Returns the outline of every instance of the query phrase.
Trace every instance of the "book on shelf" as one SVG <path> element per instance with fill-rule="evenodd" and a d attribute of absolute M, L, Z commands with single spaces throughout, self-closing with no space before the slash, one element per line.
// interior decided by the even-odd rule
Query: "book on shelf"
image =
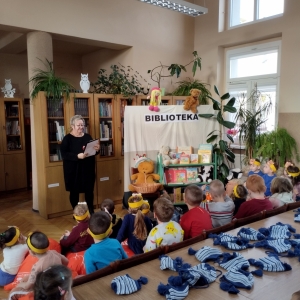
<path fill-rule="evenodd" d="M 99 116 L 102 117 L 111 117 L 112 115 L 112 110 L 111 106 L 112 106 L 111 102 L 107 101 L 102 101 L 100 102 L 99 103 Z"/>
<path fill-rule="evenodd" d="M 165 175 L 166 181 L 169 185 L 169 183 L 179 184 L 186 183 L 187 179 L 187 175 L 186 170 L 185 168 L 168 168 L 170 169 L 165 169 Z"/>
<path fill-rule="evenodd" d="M 61 126 L 58 121 L 54 121 L 56 128 L 56 140 L 58 141 L 62 141 L 64 137 L 65 133 L 64 130 L 64 126 Z"/>
<path fill-rule="evenodd" d="M 190 164 L 190 154 L 181 154 L 180 157 L 180 164 Z"/>
<path fill-rule="evenodd" d="M 101 121 L 100 126 L 100 139 L 107 139 L 112 138 L 112 121 Z"/>
<path fill-rule="evenodd" d="M 197 167 L 188 167 L 186 168 L 187 178 L 187 183 L 190 183 L 197 182 L 198 175 L 198 171 Z"/>
<path fill-rule="evenodd" d="M 174 199 L 174 203 L 179 203 L 183 201 L 182 196 L 181 187 L 177 187 L 179 188 L 174 188 L 173 191 Z"/>
<path fill-rule="evenodd" d="M 182 154 L 187 154 L 189 155 L 193 153 L 192 148 L 191 146 L 177 146 L 176 152 Z"/>
<path fill-rule="evenodd" d="M 211 163 L 212 161 L 212 157 L 213 145 L 211 144 L 200 144 L 199 147 L 198 151 L 198 155 L 199 163 Z"/>
<path fill-rule="evenodd" d="M 198 160 L 198 154 L 191 154 L 190 157 L 190 164 L 198 164 L 199 163 Z"/>

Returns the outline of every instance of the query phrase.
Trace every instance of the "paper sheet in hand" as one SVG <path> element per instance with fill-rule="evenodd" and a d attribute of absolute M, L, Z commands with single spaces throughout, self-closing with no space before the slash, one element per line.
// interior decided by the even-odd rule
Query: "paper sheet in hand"
<path fill-rule="evenodd" d="M 95 151 L 94 146 L 97 146 L 99 144 L 99 140 L 97 139 L 98 140 L 93 140 L 87 143 L 86 147 L 85 148 L 84 154 L 86 154 L 87 152 L 88 156 L 92 156 L 96 154 L 96 149 Z"/>

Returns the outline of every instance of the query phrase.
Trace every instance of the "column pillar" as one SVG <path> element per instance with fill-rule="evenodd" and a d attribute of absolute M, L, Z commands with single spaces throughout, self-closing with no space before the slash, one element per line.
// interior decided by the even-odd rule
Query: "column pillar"
<path fill-rule="evenodd" d="M 46 68 L 44 64 L 46 60 L 53 61 L 53 53 L 52 38 L 50 34 L 45 32 L 32 32 L 27 34 L 27 48 L 28 70 L 28 78 L 30 79 L 34 74 L 34 69 L 38 68 L 44 70 Z M 31 138 L 32 160 L 32 181 L 33 203 L 33 210 L 39 210 L 39 205 L 38 200 L 44 197 L 39 190 L 37 168 L 37 163 L 44 163 L 44 161 L 38 161 L 39 154 L 38 156 L 37 140 L 40 147 L 42 143 L 42 138 L 36 135 L 35 128 L 40 125 L 40 120 L 37 115 L 34 111 L 34 102 L 31 98 L 30 110 L 31 122 Z M 30 94 L 33 86 L 29 83 L 29 92 Z M 42 176 L 46 176 L 43 173 Z M 46 132 L 43 134 L 47 134 Z"/>

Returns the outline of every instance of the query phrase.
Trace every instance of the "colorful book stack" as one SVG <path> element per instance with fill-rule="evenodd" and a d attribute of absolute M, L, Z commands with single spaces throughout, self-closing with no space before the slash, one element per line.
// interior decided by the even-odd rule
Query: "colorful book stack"
<path fill-rule="evenodd" d="M 187 181 L 187 173 L 186 168 L 168 168 L 170 169 L 165 169 L 165 178 L 167 183 L 180 184 L 186 183 Z"/>
<path fill-rule="evenodd" d="M 198 151 L 199 163 L 211 163 L 212 161 L 212 155 L 213 145 L 211 144 L 200 144 L 199 147 Z"/>

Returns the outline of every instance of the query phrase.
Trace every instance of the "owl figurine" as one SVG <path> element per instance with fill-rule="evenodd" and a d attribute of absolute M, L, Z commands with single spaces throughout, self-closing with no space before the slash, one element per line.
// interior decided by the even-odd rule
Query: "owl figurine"
<path fill-rule="evenodd" d="M 14 97 L 15 89 L 16 88 L 12 88 L 11 79 L 5 79 L 5 86 L 1 88 L 1 90 L 4 94 L 4 97 L 7 98 L 12 98 Z"/>
<path fill-rule="evenodd" d="M 88 79 L 88 74 L 81 74 L 81 77 L 80 86 L 83 92 L 84 93 L 88 93 L 88 91 L 90 87 L 90 81 Z"/>

